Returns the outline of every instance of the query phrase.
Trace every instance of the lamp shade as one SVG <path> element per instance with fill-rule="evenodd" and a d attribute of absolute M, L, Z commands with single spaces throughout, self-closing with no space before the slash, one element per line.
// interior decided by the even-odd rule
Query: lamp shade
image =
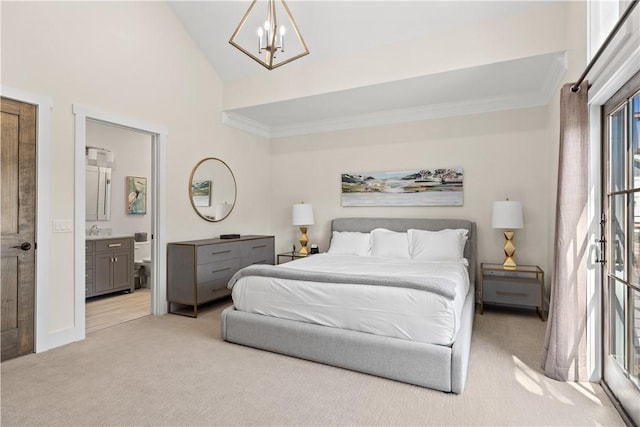
<path fill-rule="evenodd" d="M 215 207 L 215 219 L 218 220 L 224 219 L 230 212 L 233 206 L 232 204 L 224 203 L 217 203 Z"/>
<path fill-rule="evenodd" d="M 493 206 L 492 223 L 492 228 L 501 229 L 522 229 L 524 224 L 522 204 L 518 201 L 511 201 L 507 200 L 505 201 L 496 201 Z"/>
<path fill-rule="evenodd" d="M 314 221 L 313 208 L 311 204 L 306 204 L 302 203 L 293 205 L 292 214 L 292 225 L 301 226 L 309 225 L 313 225 Z"/>

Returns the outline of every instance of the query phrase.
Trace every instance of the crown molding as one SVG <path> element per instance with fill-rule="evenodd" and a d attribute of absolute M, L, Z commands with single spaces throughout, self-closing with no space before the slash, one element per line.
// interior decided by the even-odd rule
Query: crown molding
<path fill-rule="evenodd" d="M 519 96 L 469 101 L 462 103 L 455 103 L 431 105 L 404 109 L 388 110 L 370 114 L 352 116 L 330 120 L 309 122 L 293 125 L 277 127 L 270 130 L 271 138 L 279 138 L 306 134 L 327 132 L 395 124 L 476 114 L 515 109 L 532 107 L 544 105 L 537 93 L 526 97 Z"/>
<path fill-rule="evenodd" d="M 554 61 L 548 69 L 539 92 L 539 94 L 541 105 L 547 105 L 558 91 L 565 78 L 568 68 L 568 63 L 567 53 L 563 51 L 563 54 Z"/>
<path fill-rule="evenodd" d="M 260 136 L 267 138 L 271 138 L 272 132 L 269 126 L 236 113 L 228 111 L 222 111 L 222 123 L 229 126 Z"/>
<path fill-rule="evenodd" d="M 321 121 L 312 121 L 285 126 L 269 127 L 234 113 L 223 113 L 228 119 L 225 124 L 268 138 L 279 138 L 302 135 L 395 124 L 425 120 L 460 116 L 542 106 L 548 103 L 553 94 L 550 78 L 550 89 L 525 95 L 469 101 L 464 103 L 456 103 L 432 105 L 413 108 L 390 110 L 369 114 L 351 116 Z M 555 88 L 559 82 L 560 77 L 552 80 L 557 82 Z"/>
<path fill-rule="evenodd" d="M 461 102 L 441 103 L 401 109 L 387 110 L 364 114 L 346 116 L 323 120 L 312 120 L 280 126 L 270 126 L 244 116 L 236 112 L 230 111 L 223 112 L 223 123 L 266 138 L 281 138 L 300 135 L 337 131 L 435 119 L 535 107 L 546 105 L 550 102 L 557 91 L 565 76 L 567 69 L 567 59 L 566 52 L 562 52 L 549 66 L 540 86 L 533 91 L 516 93 L 508 96 L 465 100 Z"/>

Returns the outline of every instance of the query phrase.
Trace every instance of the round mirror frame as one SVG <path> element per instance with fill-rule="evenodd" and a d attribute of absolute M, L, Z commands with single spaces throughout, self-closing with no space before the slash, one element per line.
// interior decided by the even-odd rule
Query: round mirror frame
<path fill-rule="evenodd" d="M 189 198 L 193 208 L 196 213 L 203 219 L 210 222 L 218 222 L 223 220 L 228 217 L 233 210 L 234 209 L 237 197 L 237 183 L 234 175 L 231 169 L 226 162 L 218 158 L 212 157 L 208 157 L 199 161 L 194 167 L 190 175 L 189 184 Z M 211 160 L 219 162 L 227 169 L 233 181 L 234 190 L 233 193 L 234 194 L 233 201 L 231 208 L 225 215 L 225 216 L 219 219 L 215 219 L 205 215 L 199 210 L 195 203 L 193 196 L 193 179 L 198 168 L 204 163 L 209 160 Z"/>

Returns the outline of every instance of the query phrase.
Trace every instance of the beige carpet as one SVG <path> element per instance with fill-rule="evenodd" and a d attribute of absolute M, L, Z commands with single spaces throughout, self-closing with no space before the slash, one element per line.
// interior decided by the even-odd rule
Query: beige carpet
<path fill-rule="evenodd" d="M 220 337 L 220 312 L 227 302 L 206 308 L 197 319 L 173 315 L 149 316 L 92 333 L 85 341 L 1 363 L 1 425 L 391 425 L 558 425 L 595 426 L 624 425 L 599 385 L 562 383 L 544 377 L 539 368 L 545 324 L 533 314 L 491 311 L 476 315 L 469 374 L 465 391 L 460 395 L 448 394 L 223 342 Z"/>

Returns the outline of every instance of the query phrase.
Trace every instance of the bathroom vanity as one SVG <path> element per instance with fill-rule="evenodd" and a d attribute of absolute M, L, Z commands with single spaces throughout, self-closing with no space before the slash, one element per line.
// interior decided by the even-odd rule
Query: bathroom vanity
<path fill-rule="evenodd" d="M 86 267 L 85 280 L 85 298 L 121 291 L 134 292 L 134 281 L 133 277 L 134 265 L 134 236 L 117 237 L 111 236 L 87 238 L 85 250 L 85 263 Z"/>

